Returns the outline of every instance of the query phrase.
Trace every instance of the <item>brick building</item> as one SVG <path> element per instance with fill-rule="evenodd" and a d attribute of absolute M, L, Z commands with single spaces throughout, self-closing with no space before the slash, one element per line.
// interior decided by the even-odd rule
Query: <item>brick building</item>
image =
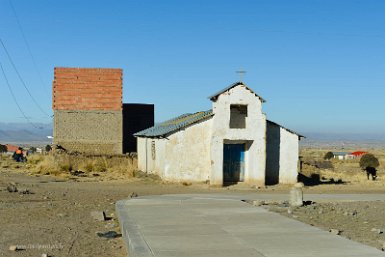
<path fill-rule="evenodd" d="M 97 154 L 120 154 L 124 152 L 136 151 L 136 148 L 125 147 L 123 152 L 124 138 L 130 138 L 130 135 L 125 135 L 135 123 L 135 119 L 128 123 L 123 131 L 123 116 L 122 87 L 123 73 L 122 69 L 90 68 L 54 68 L 53 95 L 54 125 L 54 144 L 58 144 L 67 150 Z M 141 129 L 154 124 L 153 105 L 149 105 L 152 106 L 152 113 L 145 112 L 146 117 L 138 117 L 148 121 L 144 123 Z"/>

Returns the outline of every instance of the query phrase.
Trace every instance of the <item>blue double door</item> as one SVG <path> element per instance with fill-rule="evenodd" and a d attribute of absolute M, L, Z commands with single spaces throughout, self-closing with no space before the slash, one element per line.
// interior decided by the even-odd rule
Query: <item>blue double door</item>
<path fill-rule="evenodd" d="M 223 161 L 223 178 L 224 184 L 232 184 L 244 181 L 245 159 L 245 144 L 224 144 Z"/>

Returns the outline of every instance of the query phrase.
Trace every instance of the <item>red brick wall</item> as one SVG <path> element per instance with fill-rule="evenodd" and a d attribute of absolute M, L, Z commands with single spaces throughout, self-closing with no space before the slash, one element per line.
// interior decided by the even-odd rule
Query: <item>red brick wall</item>
<path fill-rule="evenodd" d="M 122 111 L 122 69 L 98 68 L 54 68 L 53 95 L 53 110 L 93 110 L 116 111 Z"/>

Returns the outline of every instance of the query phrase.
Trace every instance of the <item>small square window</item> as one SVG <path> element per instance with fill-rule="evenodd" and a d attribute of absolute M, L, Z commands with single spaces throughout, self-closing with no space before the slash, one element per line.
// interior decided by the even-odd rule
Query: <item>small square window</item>
<path fill-rule="evenodd" d="M 248 105 L 230 105 L 230 128 L 236 128 L 241 129 L 246 128 L 247 107 L 247 106 Z"/>

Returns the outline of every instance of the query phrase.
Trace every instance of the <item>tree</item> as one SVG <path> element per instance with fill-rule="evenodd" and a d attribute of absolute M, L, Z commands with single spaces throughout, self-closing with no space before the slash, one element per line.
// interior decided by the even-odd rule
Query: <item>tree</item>
<path fill-rule="evenodd" d="M 36 153 L 37 150 L 36 147 L 30 147 L 29 150 L 31 153 Z"/>
<path fill-rule="evenodd" d="M 3 153 L 8 151 L 7 146 L 5 145 L 0 144 L 0 153 Z"/>
<path fill-rule="evenodd" d="M 329 160 L 333 158 L 334 158 L 334 154 L 333 153 L 329 151 L 329 152 L 326 153 L 324 157 L 325 160 Z"/>
<path fill-rule="evenodd" d="M 372 175 L 372 180 L 375 180 L 376 178 L 376 168 L 380 165 L 378 159 L 372 154 L 366 154 L 361 157 L 359 164 L 362 169 L 366 171 L 368 180 L 369 178 L 369 176 Z"/>
<path fill-rule="evenodd" d="M 362 169 L 366 169 L 368 167 L 377 168 L 379 166 L 379 162 L 377 158 L 372 154 L 366 154 L 361 157 L 359 164 Z"/>

